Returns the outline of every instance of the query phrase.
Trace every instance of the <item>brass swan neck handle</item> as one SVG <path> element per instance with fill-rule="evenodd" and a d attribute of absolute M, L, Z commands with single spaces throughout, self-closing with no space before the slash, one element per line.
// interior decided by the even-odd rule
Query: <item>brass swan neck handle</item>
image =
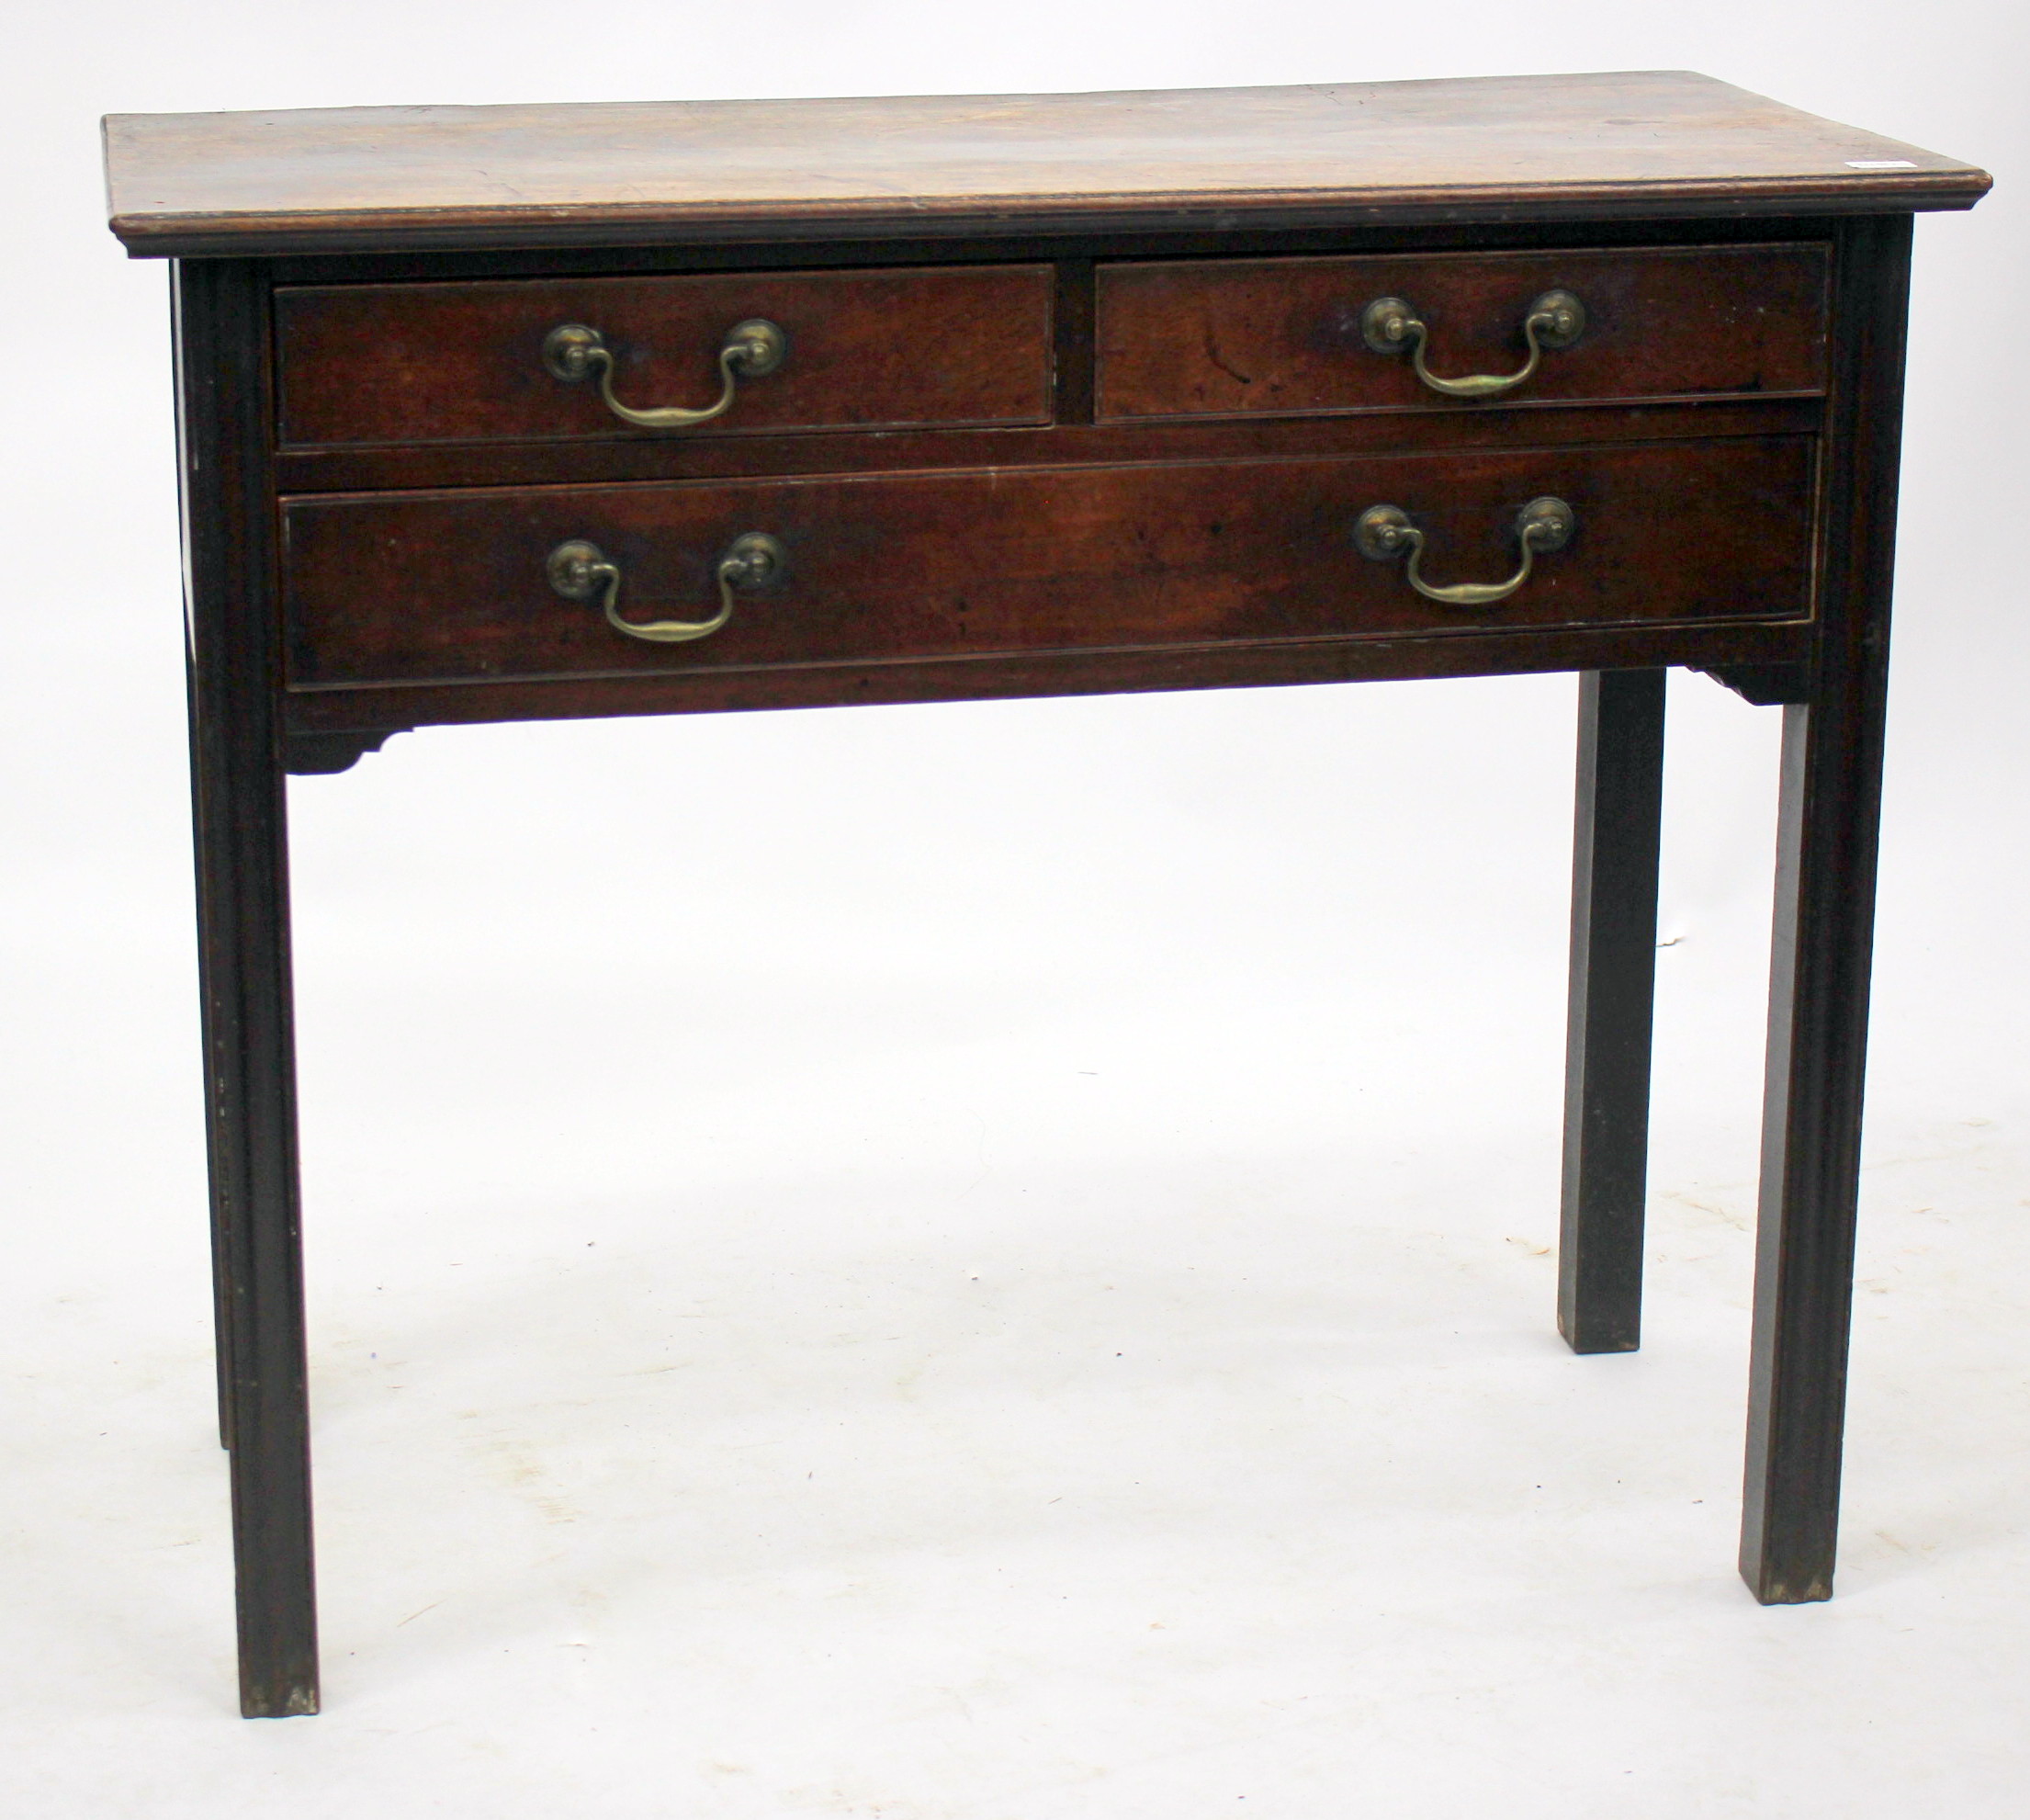
<path fill-rule="evenodd" d="M 722 628 L 732 616 L 736 593 L 750 592 L 780 580 L 787 569 L 787 557 L 780 542 L 763 533 L 748 533 L 733 540 L 719 559 L 715 571 L 720 599 L 719 611 L 709 619 L 636 621 L 622 617 L 618 608 L 623 572 L 594 543 L 576 538 L 556 547 L 547 559 L 546 572 L 553 591 L 569 600 L 587 600 L 601 593 L 604 616 L 615 628 L 631 638 L 653 643 L 686 642 L 707 637 Z"/>
<path fill-rule="evenodd" d="M 1472 375 L 1448 379 L 1433 374 L 1427 364 L 1428 329 L 1408 300 L 1388 296 L 1367 304 L 1359 320 L 1364 342 L 1374 352 L 1394 356 L 1409 350 L 1416 376 L 1427 389 L 1446 396 L 1465 399 L 1491 398 L 1520 387 L 1537 372 L 1544 350 L 1569 348 L 1582 336 L 1587 321 L 1584 305 L 1573 293 L 1561 288 L 1544 292 L 1531 302 L 1523 325 L 1528 354 L 1523 367 L 1508 375 Z"/>
<path fill-rule="evenodd" d="M 1407 553 L 1406 579 L 1420 595 L 1442 605 L 1474 607 L 1494 605 L 1513 595 L 1530 578 L 1536 554 L 1562 548 L 1575 532 L 1575 515 L 1565 501 L 1544 495 L 1529 502 L 1517 515 L 1514 526 L 1522 549 L 1519 568 L 1501 582 L 1434 585 L 1423 580 L 1420 566 L 1426 545 L 1425 536 L 1400 507 L 1389 504 L 1373 505 L 1359 515 L 1354 539 L 1361 554 L 1376 561 L 1393 561 Z"/>
<path fill-rule="evenodd" d="M 683 429 L 705 424 L 726 413 L 734 402 L 739 379 L 761 377 L 778 369 L 787 356 L 787 336 L 777 324 L 761 318 L 741 322 L 727 333 L 716 358 L 722 379 L 720 396 L 710 405 L 695 409 L 681 407 L 637 408 L 623 404 L 614 394 L 615 358 L 600 330 L 578 323 L 564 323 L 551 330 L 543 344 L 542 361 L 553 377 L 567 383 L 579 383 L 596 374 L 601 396 L 615 416 L 632 425 L 648 429 Z"/>

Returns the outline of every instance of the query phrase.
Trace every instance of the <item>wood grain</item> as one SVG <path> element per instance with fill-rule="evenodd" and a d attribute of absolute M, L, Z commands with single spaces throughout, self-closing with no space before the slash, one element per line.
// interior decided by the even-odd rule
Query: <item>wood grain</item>
<path fill-rule="evenodd" d="M 1381 455 L 1815 433 L 1822 427 L 1827 404 L 1821 397 L 1799 397 L 1563 405 L 1560 409 L 1325 413 L 1303 416 L 1254 413 L 1224 418 L 1152 418 L 1120 424 L 765 434 L 690 439 L 677 436 L 337 447 L 278 451 L 275 464 L 279 491 L 289 494 L 795 476 L 1364 454 Z"/>
<path fill-rule="evenodd" d="M 529 438 L 691 441 L 770 431 L 1042 423 L 1050 415 L 1052 267 L 1033 265 L 806 273 L 757 273 L 451 284 L 283 287 L 275 299 L 280 366 L 280 438 L 284 447 Z M 599 329 L 616 358 L 615 393 L 632 406 L 709 403 L 718 393 L 717 353 L 727 331 L 751 316 L 772 320 L 788 334 L 789 352 L 777 372 L 741 381 L 734 406 L 722 419 L 680 434 L 633 430 L 606 409 L 593 383 L 563 383 L 543 367 L 542 345 L 550 329 L 571 322 Z"/>
<path fill-rule="evenodd" d="M 1547 403 L 1737 395 L 1815 394 L 1823 390 L 1829 251 L 1821 245 L 1148 263 L 1103 266 L 1098 277 L 1099 417 L 1107 422 L 1161 416 L 1378 410 L 1483 411 Z M 1522 325 L 1533 299 L 1554 287 L 1573 291 L 1586 308 L 1585 331 L 1571 348 L 1545 352 L 1538 371 L 1517 390 L 1479 402 L 1449 398 L 1422 385 L 1406 356 L 1377 354 L 1363 342 L 1360 316 L 1368 302 L 1391 295 L 1409 300 L 1429 329 L 1428 364 L 1440 377 L 1518 371 L 1528 356 Z"/>
<path fill-rule="evenodd" d="M 1814 643 L 1811 621 L 1715 619 L 1595 627 L 1465 630 L 1419 636 L 1175 645 L 1121 650 L 1004 653 L 983 657 L 769 669 L 761 668 L 477 683 L 374 685 L 297 691 L 284 697 L 283 713 L 292 732 L 309 735 L 533 720 L 788 710 L 806 708 L 1550 673 L 1586 668 L 1794 661 Z"/>
<path fill-rule="evenodd" d="M 995 96 L 367 108 L 108 117 L 105 130 L 111 228 L 136 254 L 301 252 L 360 247 L 581 244 L 676 239 L 781 239 L 954 232 L 1268 224 L 1700 212 L 1872 212 L 1971 206 L 1991 180 L 1965 164 L 1806 114 L 1691 72 L 1646 72 L 1379 84 Z"/>
<path fill-rule="evenodd" d="M 1805 615 L 1809 610 L 1815 446 L 1804 437 L 1382 459 L 1265 461 L 715 484 L 519 490 L 289 502 L 283 515 L 291 687 L 883 662 L 1010 652 L 1459 632 L 1469 629 Z M 563 601 L 546 583 L 543 560 L 558 542 L 589 537 L 621 568 L 631 616 L 705 617 L 716 605 L 711 571 L 733 537 L 763 530 L 787 547 L 791 572 L 780 587 L 742 601 L 727 630 L 693 645 L 647 645 L 611 629 L 594 607 Z M 1430 603 L 1409 588 L 1401 564 L 1368 561 L 1352 548 L 1353 521 L 1370 503 L 1400 504 L 1427 534 L 1430 580 L 1496 579 L 1515 568 L 1514 514 L 1530 497 L 1553 492 L 1577 512 L 1579 534 L 1503 606 L 1475 614 Z"/>

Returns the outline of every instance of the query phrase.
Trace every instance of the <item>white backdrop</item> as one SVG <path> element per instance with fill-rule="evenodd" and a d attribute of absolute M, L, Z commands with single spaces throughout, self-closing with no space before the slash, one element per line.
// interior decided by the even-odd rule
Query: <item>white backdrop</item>
<path fill-rule="evenodd" d="M 6 1371 L 1 1768 L 48 1814 L 685 1814 L 936 1815 L 1645 1814 L 2014 1812 L 2030 1622 L 2025 1116 L 2022 535 L 2026 26 L 2002 4 L 1494 6 L 883 4 L 110 5 L 98 0 L 8 26 L 5 686 Z M 1732 1578 L 1776 718 L 1695 677 L 1673 678 L 1660 1013 L 1652 1325 L 1639 1360 L 1570 1362 L 1550 1328 L 1574 695 L 1570 677 L 418 732 L 291 795 L 329 1709 L 319 1721 L 247 1728 L 231 1717 L 222 1458 L 209 1441 L 209 1341 L 164 270 L 126 261 L 102 226 L 97 115 L 254 107 L 1165 86 L 1687 66 L 1996 171 L 1979 210 L 1919 220 L 1869 1147 L 1869 1206 L 1842 1599 L 1814 1612 L 1760 1613 Z"/>

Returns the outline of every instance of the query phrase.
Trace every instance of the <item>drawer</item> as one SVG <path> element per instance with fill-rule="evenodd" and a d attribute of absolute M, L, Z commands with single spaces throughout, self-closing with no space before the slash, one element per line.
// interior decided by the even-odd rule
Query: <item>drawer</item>
<path fill-rule="evenodd" d="M 1051 267 L 1022 266 L 280 288 L 276 294 L 279 439 L 285 447 L 964 425 L 1024 424 L 1047 421 L 1052 409 Z M 773 371 L 732 373 L 733 401 L 717 418 L 677 430 L 637 427 L 615 415 L 602 398 L 597 359 L 576 382 L 558 377 L 546 361 L 546 345 L 558 328 L 592 330 L 610 356 L 612 394 L 628 410 L 704 409 L 716 402 L 727 380 L 719 356 L 734 328 L 753 321 L 775 324 L 784 341 Z"/>
<path fill-rule="evenodd" d="M 1810 611 L 1815 440 L 1776 437 L 1462 455 L 1285 459 L 302 498 L 283 503 L 289 684 L 301 688 L 841 663 L 1537 627 L 1805 616 Z M 1427 585 L 1493 584 L 1519 568 L 1518 513 L 1542 494 L 1566 501 L 1575 522 L 1565 547 L 1534 555 L 1529 577 L 1499 605 L 1472 607 L 1427 599 L 1411 586 L 1405 546 L 1387 560 L 1362 555 L 1356 530 L 1369 507 L 1396 506 L 1425 541 L 1420 559 Z M 615 581 L 617 616 L 640 622 L 707 623 L 730 603 L 723 628 L 682 642 L 646 642 L 607 623 L 604 593 Z M 580 541 L 593 546 L 611 569 L 569 599 L 548 579 L 552 552 Z M 771 577 L 738 571 L 720 593 L 720 564 L 752 533 L 775 540 L 782 565 Z"/>
<path fill-rule="evenodd" d="M 1467 406 L 1816 394 L 1826 387 L 1827 248 L 1799 244 L 1714 248 L 1269 259 L 1104 265 L 1097 277 L 1098 410 L 1102 422 L 1171 417 L 1452 409 Z M 1420 338 L 1426 369 L 1438 381 L 1515 375 L 1529 360 L 1531 304 L 1554 291 L 1578 299 L 1584 322 L 1568 345 L 1546 345 L 1527 380 L 1475 399 L 1448 395 L 1420 379 L 1413 356 Z M 1370 305 L 1399 299 L 1426 333 L 1404 333 L 1385 353 L 1369 345 Z"/>

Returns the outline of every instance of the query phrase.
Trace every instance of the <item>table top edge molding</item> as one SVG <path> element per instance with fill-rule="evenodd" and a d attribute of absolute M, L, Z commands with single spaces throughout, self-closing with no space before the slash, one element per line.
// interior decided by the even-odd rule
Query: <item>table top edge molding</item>
<path fill-rule="evenodd" d="M 1663 73 L 1216 90 L 1195 94 L 1196 119 L 1179 115 L 1179 91 L 1054 96 L 299 110 L 251 113 L 108 116 L 105 123 L 109 226 L 135 256 L 257 256 L 433 246 L 503 248 L 595 243 L 1037 234 L 1692 215 L 1891 213 L 1970 208 L 1991 185 L 1985 171 L 1810 115 L 1699 75 Z"/>

